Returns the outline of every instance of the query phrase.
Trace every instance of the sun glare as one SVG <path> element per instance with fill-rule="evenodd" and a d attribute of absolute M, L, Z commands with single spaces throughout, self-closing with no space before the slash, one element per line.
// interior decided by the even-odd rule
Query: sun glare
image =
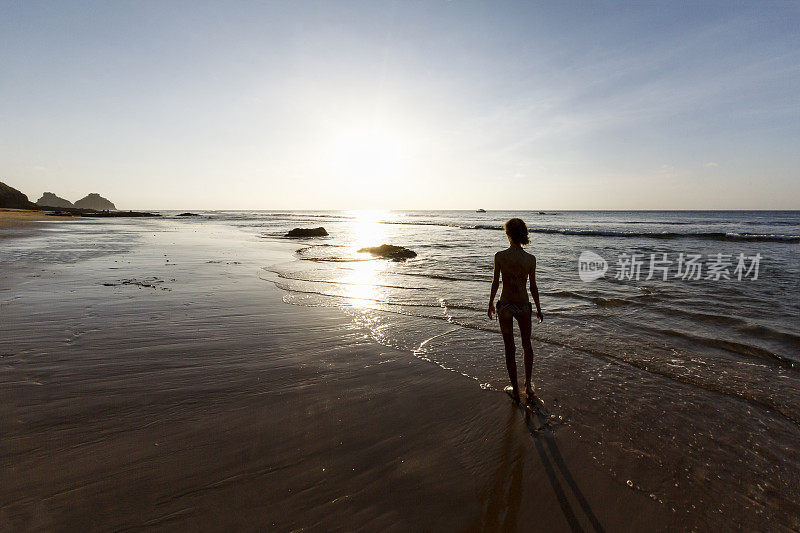
<path fill-rule="evenodd" d="M 346 131 L 339 134 L 333 143 L 331 160 L 334 174 L 341 184 L 363 195 L 386 194 L 391 192 L 391 188 L 402 175 L 403 147 L 399 139 L 380 129 L 368 128 L 367 129 Z"/>

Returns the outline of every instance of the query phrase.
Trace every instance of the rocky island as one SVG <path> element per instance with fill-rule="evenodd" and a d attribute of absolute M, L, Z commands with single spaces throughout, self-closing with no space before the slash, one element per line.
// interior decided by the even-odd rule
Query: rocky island
<path fill-rule="evenodd" d="M 44 192 L 42 196 L 36 203 L 39 206 L 47 207 L 64 208 L 72 208 L 74 207 L 73 203 L 65 199 L 58 196 L 51 192 Z"/>
<path fill-rule="evenodd" d="M 89 209 L 99 211 L 109 210 L 108 211 L 116 210 L 115 206 L 112 202 L 96 193 L 90 193 L 85 197 L 75 202 L 74 207 L 81 209 Z"/>

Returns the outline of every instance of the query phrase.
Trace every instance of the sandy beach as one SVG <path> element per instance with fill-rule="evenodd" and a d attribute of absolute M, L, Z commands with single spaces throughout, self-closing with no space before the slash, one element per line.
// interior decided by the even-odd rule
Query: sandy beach
<path fill-rule="evenodd" d="M 258 276 L 263 265 L 287 260 L 295 245 L 261 240 L 222 226 L 207 226 L 200 233 L 190 225 L 162 221 L 125 227 L 130 250 L 67 263 L 39 263 L 1 273 L 4 334 L 0 342 L 0 431 L 1 435 L 0 528 L 7 530 L 214 529 L 479 530 L 663 530 L 698 521 L 655 500 L 642 487 L 630 487 L 595 466 L 591 450 L 565 425 L 550 428 L 544 412 L 524 414 L 502 392 L 482 390 L 472 380 L 371 341 L 346 315 L 331 309 L 301 307 L 284 304 L 282 293 Z"/>
<path fill-rule="evenodd" d="M 48 211 L 35 211 L 23 209 L 18 209 L 0 208 L 0 235 L 0 239 L 16 236 L 30 235 L 40 222 L 54 221 L 58 220 L 63 221 L 72 219 L 74 217 L 55 215 Z"/>

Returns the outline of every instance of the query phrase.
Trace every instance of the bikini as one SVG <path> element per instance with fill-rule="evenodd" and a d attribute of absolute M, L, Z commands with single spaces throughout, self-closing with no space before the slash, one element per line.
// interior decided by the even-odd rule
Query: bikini
<path fill-rule="evenodd" d="M 532 305 L 530 301 L 525 304 L 519 304 L 509 303 L 498 301 L 496 306 L 498 313 L 502 311 L 508 312 L 515 318 L 520 319 L 523 315 L 528 314 L 532 314 Z"/>

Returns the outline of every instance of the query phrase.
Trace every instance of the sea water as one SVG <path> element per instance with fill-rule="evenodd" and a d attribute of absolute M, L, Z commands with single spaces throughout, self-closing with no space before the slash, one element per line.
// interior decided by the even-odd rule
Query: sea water
<path fill-rule="evenodd" d="M 215 216 L 269 238 L 281 238 L 290 228 L 324 226 L 330 236 L 299 240 L 293 260 L 277 265 L 264 265 L 265 275 L 285 291 L 288 304 L 341 307 L 370 324 L 377 340 L 429 356 L 482 382 L 492 383 L 504 380 L 498 324 L 487 317 L 494 252 L 509 246 L 501 227 L 509 217 L 520 217 L 529 224 L 531 244 L 525 248 L 537 258 L 536 275 L 545 321 L 532 329 L 541 349 L 564 346 L 588 355 L 763 404 L 800 422 L 800 396 L 795 379 L 800 373 L 800 212 L 518 212 L 412 211 L 406 212 L 293 212 L 219 213 Z M 382 244 L 402 245 L 418 253 L 416 258 L 402 262 L 388 261 L 358 250 Z M 578 259 L 587 251 L 606 261 L 607 271 L 597 279 L 584 281 Z"/>

